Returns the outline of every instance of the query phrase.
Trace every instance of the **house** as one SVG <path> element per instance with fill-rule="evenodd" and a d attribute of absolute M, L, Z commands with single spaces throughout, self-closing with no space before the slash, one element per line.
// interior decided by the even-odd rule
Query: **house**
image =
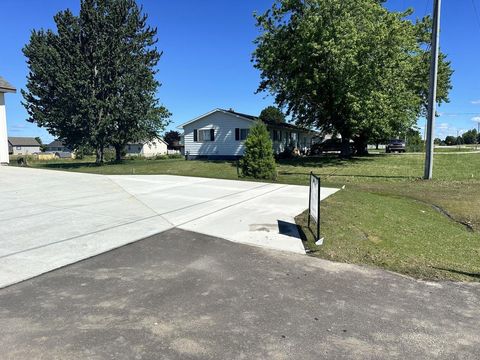
<path fill-rule="evenodd" d="M 184 142 L 184 152 L 188 159 L 204 158 L 215 159 L 236 159 L 244 155 L 244 142 L 248 135 L 250 128 L 259 120 L 258 117 L 236 112 L 232 110 L 215 109 L 207 113 L 191 120 L 179 126 L 184 132 L 183 136 Z M 317 133 L 291 124 L 285 123 L 265 122 L 270 133 L 274 150 L 277 154 L 283 152 L 287 147 L 292 146 L 301 149 L 308 149 L 312 143 L 313 138 L 318 137 Z"/>
<path fill-rule="evenodd" d="M 46 151 L 49 152 L 71 152 L 71 148 L 70 150 L 62 141 L 58 140 L 54 140 L 46 146 Z"/>
<path fill-rule="evenodd" d="M 40 153 L 40 144 L 35 138 L 29 137 L 8 137 L 9 154 L 14 155 L 25 155 L 37 153 Z"/>
<path fill-rule="evenodd" d="M 5 79 L 0 76 L 0 164 L 5 165 L 9 164 L 9 145 L 8 138 L 6 113 L 5 98 L 5 93 L 15 93 L 16 89 L 9 83 Z"/>
<path fill-rule="evenodd" d="M 149 142 L 144 141 L 136 143 L 128 143 L 125 149 L 126 156 L 136 156 L 153 157 L 159 155 L 163 155 L 167 154 L 167 144 L 161 137 Z"/>

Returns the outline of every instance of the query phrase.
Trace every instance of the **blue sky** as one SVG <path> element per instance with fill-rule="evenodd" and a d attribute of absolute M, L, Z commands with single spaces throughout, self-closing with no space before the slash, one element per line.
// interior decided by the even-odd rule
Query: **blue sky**
<path fill-rule="evenodd" d="M 231 108 L 241 112 L 257 114 L 266 106 L 272 104 L 272 99 L 264 94 L 254 94 L 260 78 L 250 61 L 254 47 L 252 42 L 257 34 L 252 12 L 266 10 L 274 0 L 244 0 L 240 1 L 218 0 L 183 0 L 172 1 L 142 0 L 143 8 L 149 15 L 149 24 L 158 27 L 159 49 L 165 51 L 159 65 L 158 78 L 163 84 L 158 93 L 160 100 L 173 114 L 170 129 L 216 107 Z M 480 57 L 480 19 L 476 17 L 472 0 L 443 0 L 441 49 L 447 53 L 455 71 L 453 78 L 453 89 L 450 95 L 451 102 L 439 108 L 441 115 L 437 120 L 436 137 L 456 134 L 477 126 L 471 118 L 480 117 L 480 69 L 478 65 Z M 19 89 L 25 87 L 27 68 L 21 49 L 27 43 L 32 29 L 54 28 L 53 17 L 57 12 L 68 7 L 78 14 L 79 0 L 1 0 L 2 28 L 0 35 L 0 74 Z M 6 95 L 9 136 L 41 136 L 44 141 L 49 141 L 53 138 L 45 130 L 25 121 L 28 115 L 21 104 L 22 98 L 19 93 Z M 389 8 L 397 10 L 413 7 L 419 17 L 431 12 L 432 0 L 391 0 L 387 3 Z M 473 0 L 476 7 L 480 13 L 480 0 Z M 420 118 L 419 125 L 423 129 L 424 120 Z"/>

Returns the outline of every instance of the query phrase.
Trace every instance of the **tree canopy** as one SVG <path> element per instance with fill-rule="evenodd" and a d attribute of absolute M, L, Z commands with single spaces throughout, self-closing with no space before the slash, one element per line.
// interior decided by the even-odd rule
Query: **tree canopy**
<path fill-rule="evenodd" d="M 284 123 L 285 121 L 285 116 L 281 110 L 274 106 L 268 106 L 262 110 L 259 116 L 259 119 L 263 121 L 269 122 L 280 123 Z"/>
<path fill-rule="evenodd" d="M 314 126 L 322 131 L 342 134 L 345 152 L 349 149 L 348 142 L 353 139 L 359 152 L 364 150 L 368 141 L 374 142 L 403 134 L 415 124 L 418 117 L 425 113 L 428 89 L 429 55 L 426 45 L 430 38 L 431 19 L 426 17 L 414 23 L 406 19 L 412 12 L 390 12 L 377 0 L 277 0 L 272 7 L 264 13 L 256 16 L 257 24 L 262 33 L 255 41 L 257 47 L 253 54 L 254 66 L 260 70 L 261 79 L 258 92 L 267 91 L 273 95 L 278 106 L 285 108 L 298 124 L 308 127 Z M 440 60 L 439 90 L 437 96 L 437 102 L 448 101 L 451 73 L 450 64 L 442 53 Z"/>
<path fill-rule="evenodd" d="M 77 17 L 69 10 L 59 12 L 54 18 L 57 30 L 34 30 L 27 45 L 23 49 L 29 69 L 27 81 L 27 91 L 22 91 L 30 121 L 46 129 L 57 138 L 61 138 L 73 150 L 83 146 L 90 146 L 96 149 L 97 161 L 102 163 L 104 149 L 108 146 L 115 147 L 117 160 L 128 142 L 147 141 L 155 138 L 168 122 L 169 112 L 160 104 L 155 94 L 160 84 L 155 77 L 157 71 L 156 67 L 161 55 L 155 46 L 157 29 L 147 26 L 147 17 L 133 0 L 81 0 L 80 12 Z"/>
<path fill-rule="evenodd" d="M 180 141 L 181 137 L 181 135 L 178 131 L 172 130 L 165 133 L 164 138 L 165 141 L 170 147 L 175 145 L 175 143 Z"/>

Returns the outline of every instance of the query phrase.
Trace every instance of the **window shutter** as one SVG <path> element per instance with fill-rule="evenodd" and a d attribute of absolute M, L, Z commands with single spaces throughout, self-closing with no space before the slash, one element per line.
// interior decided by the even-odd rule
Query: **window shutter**
<path fill-rule="evenodd" d="M 198 140 L 197 128 L 196 130 L 195 128 L 193 134 L 194 138 L 194 142 L 197 142 Z"/>
<path fill-rule="evenodd" d="M 210 129 L 210 140 L 213 141 L 215 140 L 215 131 L 214 129 Z"/>
<path fill-rule="evenodd" d="M 238 141 L 240 140 L 240 130 L 239 128 L 235 128 L 235 140 Z"/>

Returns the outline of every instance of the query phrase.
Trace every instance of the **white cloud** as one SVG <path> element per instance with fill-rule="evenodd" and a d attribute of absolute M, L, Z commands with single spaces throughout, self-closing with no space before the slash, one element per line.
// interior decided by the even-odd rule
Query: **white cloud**
<path fill-rule="evenodd" d="M 480 123 L 480 116 L 475 116 L 477 117 L 473 117 L 471 120 L 475 122 Z"/>
<path fill-rule="evenodd" d="M 480 105 L 480 98 L 479 100 L 475 100 L 471 101 L 471 103 L 476 105 Z"/>
<path fill-rule="evenodd" d="M 449 124 L 447 123 L 441 123 L 438 125 L 438 129 L 445 130 L 447 130 L 449 128 Z"/>

